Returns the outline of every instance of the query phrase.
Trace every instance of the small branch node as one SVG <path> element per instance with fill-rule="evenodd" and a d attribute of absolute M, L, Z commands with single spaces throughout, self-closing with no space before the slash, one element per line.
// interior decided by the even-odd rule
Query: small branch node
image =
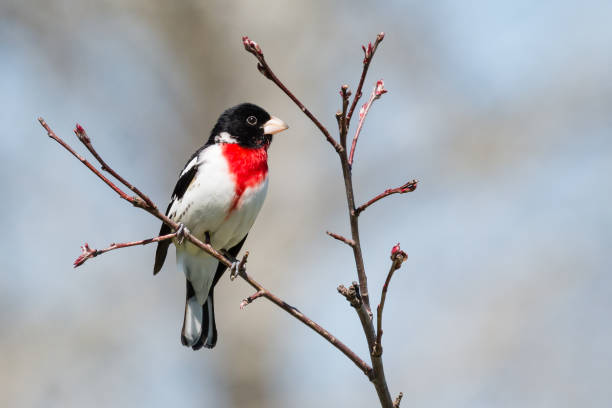
<path fill-rule="evenodd" d="M 351 306 L 357 309 L 361 307 L 362 303 L 361 295 L 359 290 L 359 286 L 357 282 L 353 282 L 347 289 L 344 285 L 339 285 L 337 289 L 339 293 L 343 296 L 350 302 Z"/>
<path fill-rule="evenodd" d="M 75 127 L 74 132 L 80 141 L 86 144 L 91 142 L 84 129 L 81 125 L 77 123 Z"/>
<path fill-rule="evenodd" d="M 375 342 L 371 353 L 373 357 L 381 357 L 383 352 L 383 350 L 382 345 L 377 342 Z"/>
<path fill-rule="evenodd" d="M 73 263 L 74 268 L 80 266 L 84 263 L 89 259 L 94 257 L 97 256 L 97 250 L 93 249 L 89 247 L 88 243 L 85 243 L 84 245 L 80 247 L 82 252 L 81 254 Z"/>
<path fill-rule="evenodd" d="M 393 408 L 399 408 L 400 406 L 401 401 L 403 397 L 403 393 L 401 391 L 398 396 L 396 398 L 393 404 Z"/>
<path fill-rule="evenodd" d="M 257 42 L 250 40 L 248 36 L 243 36 L 242 39 L 246 51 L 247 51 L 251 53 L 257 57 L 263 56 L 263 53 L 260 47 Z"/>
<path fill-rule="evenodd" d="M 132 196 L 131 195 L 130 200 L 133 205 L 134 206 L 140 208 L 147 208 L 147 204 L 144 200 L 137 196 Z"/>
<path fill-rule="evenodd" d="M 247 305 L 251 303 L 258 298 L 265 295 L 265 291 L 263 290 L 258 290 L 257 292 L 250 296 L 242 300 L 240 304 L 240 309 L 243 310 Z"/>
<path fill-rule="evenodd" d="M 403 251 L 402 251 L 400 247 L 400 243 L 399 242 L 392 248 L 391 252 L 391 256 L 390 257 L 396 270 L 400 268 L 402 263 L 404 262 L 408 259 L 408 255 Z"/>

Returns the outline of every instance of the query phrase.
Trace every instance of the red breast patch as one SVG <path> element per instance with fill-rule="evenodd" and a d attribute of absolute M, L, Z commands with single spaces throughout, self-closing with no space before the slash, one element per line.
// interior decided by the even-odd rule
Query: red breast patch
<path fill-rule="evenodd" d="M 265 147 L 255 149 L 243 147 L 235 143 L 222 144 L 222 152 L 228 163 L 230 173 L 234 177 L 235 183 L 235 195 L 234 200 L 228 214 L 232 212 L 236 208 L 243 193 L 248 187 L 256 186 L 264 180 L 268 172 L 267 157 L 267 151 Z"/>

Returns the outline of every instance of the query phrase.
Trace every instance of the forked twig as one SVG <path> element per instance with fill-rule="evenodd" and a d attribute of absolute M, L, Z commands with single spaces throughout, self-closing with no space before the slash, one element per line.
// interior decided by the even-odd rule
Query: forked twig
<path fill-rule="evenodd" d="M 89 259 L 113 250 L 134 246 L 142 245 L 146 245 L 152 243 L 174 238 L 178 234 L 175 232 L 169 234 L 152 238 L 137 241 L 122 243 L 112 243 L 109 247 L 102 249 L 93 249 L 89 247 L 88 243 L 85 243 L 82 247 L 81 245 L 82 254 L 75 260 L 73 264 L 75 268 L 82 265 Z"/>

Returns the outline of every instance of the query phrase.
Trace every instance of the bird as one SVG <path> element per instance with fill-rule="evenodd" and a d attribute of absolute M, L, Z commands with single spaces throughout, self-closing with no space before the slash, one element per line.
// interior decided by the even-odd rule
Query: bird
<path fill-rule="evenodd" d="M 242 103 L 226 110 L 220 115 L 205 144 L 190 157 L 180 174 L 165 214 L 180 226 L 179 230 L 186 229 L 202 241 L 210 243 L 215 249 L 235 259 L 244 243 L 251 228 L 263 204 L 268 189 L 268 151 L 274 135 L 289 128 L 284 121 L 267 113 L 263 108 L 251 103 Z M 186 297 L 181 339 L 182 344 L 195 350 L 215 347 L 217 340 L 217 333 L 214 310 L 214 287 L 228 267 L 190 242 L 175 236 L 172 241 L 176 248 L 177 269 L 182 270 L 186 278 Z M 153 270 L 155 276 L 163 266 L 171 241 L 166 240 L 158 242 Z M 163 222 L 158 235 L 170 234 L 172 229 Z"/>

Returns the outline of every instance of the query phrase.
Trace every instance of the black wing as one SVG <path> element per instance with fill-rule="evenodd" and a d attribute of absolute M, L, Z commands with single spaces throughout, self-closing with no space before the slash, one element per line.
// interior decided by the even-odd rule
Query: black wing
<path fill-rule="evenodd" d="M 193 180 L 197 172 L 199 167 L 196 162 L 188 170 L 181 175 L 173 191 L 171 200 L 166 211 L 166 216 L 169 216 L 170 209 L 175 201 L 182 198 L 188 187 Z M 159 241 L 157 246 L 154 265 L 153 274 L 157 274 L 161 269 L 164 263 L 171 240 Z M 163 222 L 158 235 L 165 235 L 171 233 L 171 228 Z M 189 160 L 188 164 L 199 154 L 200 150 Z"/>

